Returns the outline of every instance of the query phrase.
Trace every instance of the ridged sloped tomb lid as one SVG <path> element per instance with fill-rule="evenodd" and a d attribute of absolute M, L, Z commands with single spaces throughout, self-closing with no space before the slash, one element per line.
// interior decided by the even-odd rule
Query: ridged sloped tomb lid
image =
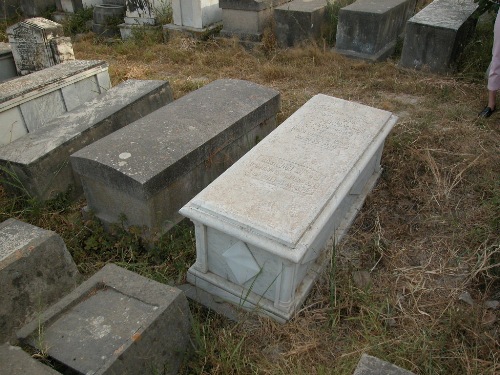
<path fill-rule="evenodd" d="M 360 162 L 367 152 L 375 153 L 397 120 L 390 112 L 324 95 L 316 95 L 249 152 L 181 209 L 181 213 L 193 219 L 200 219 L 208 225 L 207 220 L 227 224 L 241 233 L 243 239 L 249 234 L 263 237 L 292 249 L 296 247 L 314 222 L 333 198 L 338 199 L 347 176 L 362 172 Z"/>

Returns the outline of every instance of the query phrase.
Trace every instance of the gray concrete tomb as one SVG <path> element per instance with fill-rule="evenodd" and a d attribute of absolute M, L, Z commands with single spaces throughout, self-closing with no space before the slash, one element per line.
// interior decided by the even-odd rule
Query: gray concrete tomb
<path fill-rule="evenodd" d="M 414 14 L 415 4 L 416 0 L 358 0 L 352 4 L 340 9 L 338 20 L 335 50 L 339 53 L 350 57 L 363 59 L 373 61 L 380 61 L 386 59 L 394 52 L 398 36 L 403 35 L 406 22 Z"/>
<path fill-rule="evenodd" d="M 256 42 L 261 42 L 265 28 L 270 27 L 272 20 L 273 8 L 283 4 L 291 0 L 219 0 L 219 6 L 222 10 L 222 17 L 223 27 L 219 35 L 226 37 L 238 37 L 241 41 Z"/>
<path fill-rule="evenodd" d="M 176 374 L 183 359 L 189 348 L 191 325 L 191 315 L 186 297 L 179 289 L 154 281 L 112 264 L 108 264 L 72 292 L 40 314 L 39 318 L 26 325 L 16 333 L 24 345 L 28 345 L 34 348 L 42 344 L 49 358 L 60 363 L 64 369 L 63 373 L 103 375 L 160 373 L 165 374 Z M 40 323 L 44 328 L 43 342 L 38 339 L 38 331 Z"/>
<path fill-rule="evenodd" d="M 225 79 L 215 81 L 171 103 L 73 154 L 71 160 L 74 171 L 81 177 L 88 208 L 104 223 L 122 223 L 124 214 L 127 224 L 147 228 L 146 236 L 169 229 L 183 218 L 176 212 L 193 197 L 272 130 L 276 124 L 276 115 L 280 108 L 280 96 L 277 91 L 247 81 Z"/>
<path fill-rule="evenodd" d="M 108 90 L 111 86 L 107 63 L 102 61 L 73 60 L 28 75 L 0 83 L 0 146 L 7 144 L 34 130 L 42 127 L 56 117 L 96 97 L 100 94 Z"/>
<path fill-rule="evenodd" d="M 8 219 L 0 224 L 0 343 L 11 339 L 18 328 L 35 318 L 42 310 L 76 287 L 80 279 L 80 275 L 73 260 L 60 236 L 54 233 L 14 219 Z"/>
<path fill-rule="evenodd" d="M 281 322 L 291 319 L 308 294 L 328 258 L 328 250 L 341 239 L 381 173 L 380 161 L 385 139 L 398 118 L 389 112 L 324 95 L 316 95 L 236 163 L 182 208 L 180 212 L 195 223 L 197 262 L 189 268 L 187 282 L 235 304 L 265 314 Z"/>
<path fill-rule="evenodd" d="M 319 40 L 324 26 L 326 22 L 326 16 L 327 0 L 295 0 L 275 8 L 273 13 L 274 17 L 276 38 L 280 47 L 290 47 L 298 44 L 301 42 L 306 42 L 312 40 Z"/>
<path fill-rule="evenodd" d="M 72 196 L 77 197 L 83 193 L 79 179 L 74 175 L 70 162 L 70 155 L 97 140 L 123 127 L 173 101 L 173 95 L 169 83 L 164 81 L 128 80 L 69 112 L 65 113 L 54 119 L 45 126 L 30 133 L 0 148 L 0 166 L 4 171 L 2 179 L 5 190 L 15 194 L 28 194 L 41 200 L 53 198 L 59 193 L 65 193 L 70 187 L 74 188 Z"/>
<path fill-rule="evenodd" d="M 435 0 L 408 21 L 406 28 L 400 66 L 417 69 L 427 69 L 432 72 L 445 73 L 455 70 L 459 56 L 475 30 L 476 20 L 472 16 L 479 5 L 471 0 Z"/>

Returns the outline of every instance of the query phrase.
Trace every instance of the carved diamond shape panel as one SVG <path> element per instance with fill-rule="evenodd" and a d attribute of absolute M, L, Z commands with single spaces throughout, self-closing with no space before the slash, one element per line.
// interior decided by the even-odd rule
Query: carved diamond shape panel
<path fill-rule="evenodd" d="M 260 272 L 260 268 L 245 243 L 240 240 L 222 254 L 235 277 L 238 283 L 242 285 Z"/>

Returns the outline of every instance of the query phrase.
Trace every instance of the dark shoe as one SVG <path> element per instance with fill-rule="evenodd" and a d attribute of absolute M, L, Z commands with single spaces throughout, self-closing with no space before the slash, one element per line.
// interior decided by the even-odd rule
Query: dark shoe
<path fill-rule="evenodd" d="M 487 105 L 478 115 L 478 117 L 486 118 L 490 117 L 495 110 L 496 109 L 492 109 L 488 106 Z"/>

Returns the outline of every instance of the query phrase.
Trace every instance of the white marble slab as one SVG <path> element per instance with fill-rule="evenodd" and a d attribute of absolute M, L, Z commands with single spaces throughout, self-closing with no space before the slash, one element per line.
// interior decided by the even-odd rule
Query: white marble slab
<path fill-rule="evenodd" d="M 316 95 L 241 159 L 182 208 L 179 212 L 195 221 L 197 248 L 197 261 L 189 270 L 188 279 L 191 283 L 232 302 L 254 307 L 259 306 L 267 314 L 280 320 L 287 320 L 306 297 L 316 278 L 326 252 L 325 246 L 333 235 L 337 242 L 345 232 L 380 174 L 380 160 L 385 138 L 398 119 L 389 112 L 324 95 Z"/>

